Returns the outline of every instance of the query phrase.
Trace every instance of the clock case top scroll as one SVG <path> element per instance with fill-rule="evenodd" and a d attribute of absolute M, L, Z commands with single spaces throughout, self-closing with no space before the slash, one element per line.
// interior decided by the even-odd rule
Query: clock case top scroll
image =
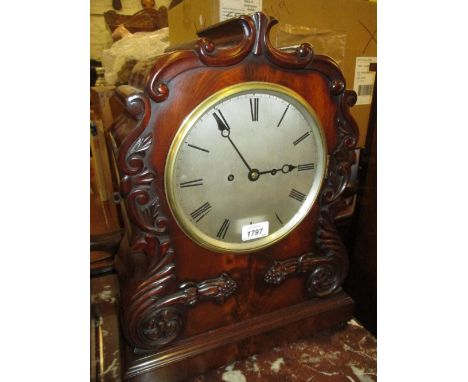
<path fill-rule="evenodd" d="M 334 218 L 346 205 L 343 195 L 349 181 L 359 131 L 348 109 L 356 103 L 356 93 L 346 90 L 345 79 L 333 60 L 325 56 L 315 55 L 309 44 L 301 44 L 293 51 L 282 51 L 272 47 L 268 33 L 276 21 L 258 12 L 252 16 L 242 16 L 206 31 L 193 48 L 173 51 L 155 59 L 137 64 L 128 84 L 117 88 L 116 105 L 122 109 L 122 115 L 115 120 L 112 136 L 126 231 L 116 261 L 120 287 L 121 325 L 128 348 L 126 362 L 126 378 L 135 377 L 143 373 L 180 380 L 209 367 L 215 367 L 286 340 L 291 340 L 346 321 L 352 315 L 352 301 L 339 290 L 348 270 L 348 259 L 345 247 L 336 229 Z M 294 229 L 272 245 L 245 254 L 219 253 L 199 245 L 184 233 L 175 220 L 167 201 L 165 181 L 165 169 L 171 146 L 184 120 L 204 101 L 226 88 L 249 82 L 269 83 L 284 87 L 299 95 L 313 110 L 322 128 L 329 159 L 326 173 L 317 197 L 308 212 Z M 225 38 L 227 26 L 236 31 L 228 44 L 216 44 L 219 30 Z"/>

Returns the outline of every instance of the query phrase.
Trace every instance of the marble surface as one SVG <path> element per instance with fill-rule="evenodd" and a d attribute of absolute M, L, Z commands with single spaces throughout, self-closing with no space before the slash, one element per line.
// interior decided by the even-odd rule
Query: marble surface
<path fill-rule="evenodd" d="M 373 382 L 377 380 L 377 348 L 376 339 L 353 318 L 343 328 L 323 331 L 312 337 L 275 348 L 206 373 L 191 379 L 187 382 L 213 382 L 217 381 L 234 382 L 316 381 L 333 382 Z M 121 355 L 117 300 L 118 286 L 116 276 L 110 275 L 91 279 L 91 380 L 109 382 L 121 381 Z"/>
<path fill-rule="evenodd" d="M 343 329 L 323 331 L 310 338 L 285 345 L 231 364 L 192 379 L 191 382 L 206 382 L 223 381 L 230 382 L 263 381 L 267 382 L 282 381 L 316 381 L 345 382 L 373 382 L 377 380 L 376 371 L 376 339 L 355 320 L 351 320 Z"/>

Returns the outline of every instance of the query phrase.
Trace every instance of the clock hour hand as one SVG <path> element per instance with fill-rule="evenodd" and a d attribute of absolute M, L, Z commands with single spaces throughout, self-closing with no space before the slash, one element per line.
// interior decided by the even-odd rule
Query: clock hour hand
<path fill-rule="evenodd" d="M 213 113 L 213 117 L 214 117 L 218 125 L 218 129 L 221 131 L 221 135 L 225 138 L 227 138 L 236 151 L 243 162 L 246 166 L 250 173 L 251 171 L 252 173 L 252 168 L 251 168 L 234 143 L 230 137 L 230 128 L 221 112 L 221 111 L 218 110 L 220 117 L 217 113 Z"/>
<path fill-rule="evenodd" d="M 269 170 L 267 171 L 263 171 L 259 172 L 259 175 L 266 174 L 270 173 L 272 175 L 276 175 L 276 173 L 280 171 L 285 174 L 290 172 L 297 168 L 298 167 L 290 164 L 286 164 L 281 167 L 282 168 Z"/>
<path fill-rule="evenodd" d="M 219 131 L 220 130 L 223 137 L 229 137 L 230 133 L 230 129 L 227 123 L 224 119 L 224 117 L 221 112 L 217 111 L 220 113 L 221 117 L 218 114 L 214 113 L 213 112 L 213 116 L 217 123 Z"/>

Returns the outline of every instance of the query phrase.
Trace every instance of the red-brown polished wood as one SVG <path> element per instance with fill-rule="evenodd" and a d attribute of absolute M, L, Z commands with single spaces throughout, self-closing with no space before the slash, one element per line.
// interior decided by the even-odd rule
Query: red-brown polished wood
<path fill-rule="evenodd" d="M 116 121 L 113 132 L 120 177 L 120 188 L 128 218 L 127 234 L 122 243 L 116 265 L 120 278 L 123 331 L 128 342 L 135 350 L 128 352 L 129 376 L 145 373 L 176 380 L 190 376 L 190 372 L 180 372 L 183 363 L 192 370 L 191 356 L 180 349 L 197 348 L 197 367 L 194 374 L 258 350 L 264 346 L 310 334 L 319 329 L 345 321 L 351 316 L 351 301 L 343 295 L 335 296 L 347 273 L 348 263 L 347 254 L 334 225 L 334 216 L 344 205 L 342 193 L 348 183 L 357 139 L 357 129 L 347 109 L 356 101 L 356 93 L 345 91 L 345 80 L 332 60 L 322 56 L 315 56 L 309 44 L 302 44 L 293 52 L 286 53 L 272 48 L 267 35 L 274 22 L 259 12 L 251 17 L 243 16 L 236 20 L 243 32 L 243 38 L 235 45 L 220 50 L 207 38 L 201 38 L 194 49 L 172 52 L 157 59 L 153 65 L 141 65 L 141 73 L 134 73 L 131 86 L 119 86 L 117 93 L 125 111 L 123 117 Z M 264 81 L 286 86 L 301 95 L 314 109 L 324 129 L 329 156 L 328 172 L 319 198 L 307 216 L 295 230 L 278 243 L 261 251 L 245 254 L 220 254 L 204 249 L 193 242 L 180 230 L 168 208 L 164 187 L 164 171 L 169 148 L 184 118 L 201 102 L 214 93 L 231 85 L 250 81 Z M 204 338 L 209 335 L 223 350 L 217 354 Z M 284 316 L 287 312 L 303 319 L 294 321 Z M 234 336 L 228 341 L 221 340 L 225 334 L 231 332 Z M 251 336 L 250 345 L 236 343 Z M 333 307 L 325 315 L 319 306 Z"/>

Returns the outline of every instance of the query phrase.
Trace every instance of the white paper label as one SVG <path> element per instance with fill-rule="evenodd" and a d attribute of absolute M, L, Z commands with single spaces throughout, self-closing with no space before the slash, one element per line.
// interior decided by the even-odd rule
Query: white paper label
<path fill-rule="evenodd" d="M 266 221 L 264 222 L 256 223 L 248 225 L 243 226 L 242 229 L 242 241 L 247 241 L 267 236 L 269 232 L 269 223 L 270 222 Z"/>
<path fill-rule="evenodd" d="M 220 3 L 220 22 L 231 18 L 238 17 L 242 15 L 250 15 L 258 11 L 262 11 L 262 0 L 220 0 L 219 5 Z"/>
<path fill-rule="evenodd" d="M 372 100 L 373 90 L 375 79 L 375 72 L 371 72 L 369 69 L 370 63 L 377 63 L 377 57 L 356 57 L 355 75 L 354 82 L 354 90 L 358 96 L 357 100 L 356 105 L 362 105 L 371 104 Z"/>

